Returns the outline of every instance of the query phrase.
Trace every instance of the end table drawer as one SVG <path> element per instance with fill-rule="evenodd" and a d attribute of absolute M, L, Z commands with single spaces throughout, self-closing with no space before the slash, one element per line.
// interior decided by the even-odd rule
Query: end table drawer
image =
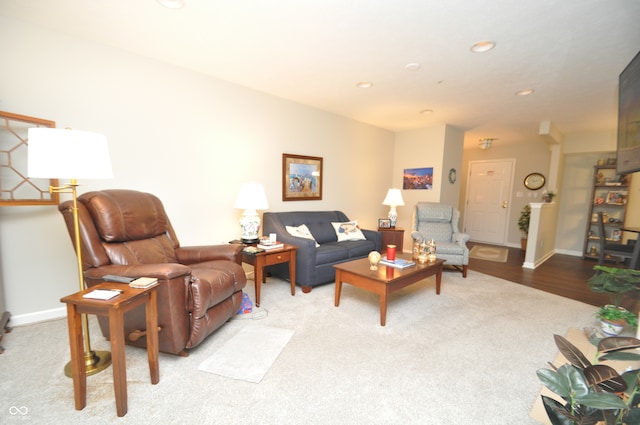
<path fill-rule="evenodd" d="M 291 255 L 290 251 L 284 251 L 286 252 L 271 253 L 267 254 L 266 257 L 265 265 L 269 265 L 278 264 L 290 261 Z"/>

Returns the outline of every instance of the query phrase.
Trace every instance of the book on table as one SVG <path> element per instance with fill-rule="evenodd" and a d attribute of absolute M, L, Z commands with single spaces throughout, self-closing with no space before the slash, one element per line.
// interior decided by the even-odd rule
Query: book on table
<path fill-rule="evenodd" d="M 407 268 L 415 265 L 416 263 L 413 261 L 400 258 L 396 258 L 395 260 L 388 260 L 386 256 L 385 256 L 380 260 L 380 264 L 387 266 L 388 266 L 401 269 Z"/>
<path fill-rule="evenodd" d="M 140 277 L 136 279 L 129 283 L 130 286 L 134 288 L 147 288 L 152 286 L 158 283 L 158 279 L 157 278 L 147 277 Z"/>
<path fill-rule="evenodd" d="M 257 248 L 267 250 L 280 249 L 284 248 L 284 244 L 279 242 L 274 242 L 276 243 L 267 243 L 269 244 L 261 243 L 257 244 Z"/>

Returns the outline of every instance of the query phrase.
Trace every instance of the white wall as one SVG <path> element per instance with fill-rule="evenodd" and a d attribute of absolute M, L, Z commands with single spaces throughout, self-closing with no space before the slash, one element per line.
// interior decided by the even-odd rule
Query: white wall
<path fill-rule="evenodd" d="M 451 185 L 448 181 L 448 173 L 450 168 L 461 169 L 463 145 L 463 132 L 450 126 L 442 125 L 415 130 L 411 130 L 397 133 L 394 155 L 392 183 L 395 188 L 402 188 L 403 173 L 404 169 L 433 167 L 433 190 L 402 190 L 405 206 L 397 208 L 398 212 L 398 221 L 397 226 L 405 229 L 404 238 L 404 246 L 406 251 L 411 245 L 411 234 L 413 206 L 418 202 L 442 202 L 458 206 L 459 184 Z"/>
<path fill-rule="evenodd" d="M 254 181 L 264 183 L 271 211 L 340 209 L 367 228 L 375 228 L 378 217 L 385 217 L 388 209 L 380 204 L 392 179 L 393 133 L 145 58 L 44 30 L 0 17 L 0 48 L 3 65 L 0 69 L 0 110 L 56 121 L 57 126 L 104 133 L 108 138 L 115 176 L 113 180 L 83 181 L 78 192 L 108 188 L 130 188 L 154 193 L 162 199 L 182 244 L 190 245 L 226 242 L 239 236 L 238 221 L 242 212 L 232 208 L 241 182 Z M 0 247 L 6 304 L 14 324 L 46 318 L 49 309 L 52 316 L 64 314 L 58 299 L 77 290 L 75 256 L 63 220 L 56 207 L 0 207 Z M 281 200 L 282 152 L 324 157 L 323 201 L 286 202 Z"/>

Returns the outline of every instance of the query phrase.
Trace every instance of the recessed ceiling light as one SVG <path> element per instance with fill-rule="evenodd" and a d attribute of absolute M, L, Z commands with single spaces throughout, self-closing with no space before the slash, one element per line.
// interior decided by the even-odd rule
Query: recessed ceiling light
<path fill-rule="evenodd" d="M 421 65 L 417 63 L 409 63 L 405 65 L 405 69 L 408 71 L 416 71 L 420 69 L 421 67 Z"/>
<path fill-rule="evenodd" d="M 515 94 L 519 96 L 526 96 L 531 94 L 535 91 L 532 89 L 522 89 L 524 90 L 517 91 Z"/>
<path fill-rule="evenodd" d="M 158 3 L 163 6 L 167 8 L 174 9 L 179 9 L 185 6 L 185 1 L 183 0 L 157 0 Z"/>
<path fill-rule="evenodd" d="M 419 112 L 419 113 L 423 115 L 429 115 L 433 113 L 433 110 L 431 109 L 424 109 Z"/>
<path fill-rule="evenodd" d="M 481 53 L 486 52 L 494 48 L 496 44 L 495 42 L 489 41 L 480 41 L 471 46 L 470 50 L 473 52 L 477 53 Z"/>
<path fill-rule="evenodd" d="M 361 82 L 357 83 L 357 85 L 358 88 L 366 89 L 370 88 L 374 85 L 373 84 L 372 82 Z"/>

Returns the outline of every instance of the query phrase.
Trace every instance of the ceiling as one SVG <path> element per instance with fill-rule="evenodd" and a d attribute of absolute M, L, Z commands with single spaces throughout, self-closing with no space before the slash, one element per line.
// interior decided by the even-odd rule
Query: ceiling
<path fill-rule="evenodd" d="M 465 146 L 477 144 L 480 138 L 496 138 L 496 143 L 538 142 L 540 122 L 549 120 L 561 134 L 616 130 L 618 75 L 640 49 L 640 0 L 287 0 L 186 0 L 184 8 L 173 10 L 162 7 L 154 0 L 0 0 L 0 14 L 155 59 L 396 132 L 445 123 L 465 130 Z M 482 40 L 495 41 L 495 48 L 485 53 L 471 53 L 471 45 Z M 515 96 L 516 91 L 533 88 L 533 95 Z M 370 89 L 357 88 L 357 82 L 373 82 Z M 418 69 L 407 69 L 407 64 L 419 64 Z M 420 114 L 421 110 L 433 110 L 431 114 Z"/>

